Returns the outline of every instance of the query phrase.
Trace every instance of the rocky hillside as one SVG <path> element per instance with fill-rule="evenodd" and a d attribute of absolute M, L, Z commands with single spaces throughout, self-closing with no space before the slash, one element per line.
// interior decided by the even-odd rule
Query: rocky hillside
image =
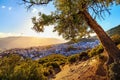
<path fill-rule="evenodd" d="M 103 63 L 99 63 L 101 62 L 95 57 L 92 58 L 85 61 L 81 61 L 73 64 L 71 65 L 65 65 L 62 69 L 60 73 L 59 71 L 58 75 L 57 73 L 54 79 L 53 77 L 53 80 L 106 80 L 106 72 L 103 66 Z"/>
<path fill-rule="evenodd" d="M 115 35 L 116 34 L 120 34 L 120 25 L 117 26 L 107 31 L 107 33 L 111 36 Z"/>

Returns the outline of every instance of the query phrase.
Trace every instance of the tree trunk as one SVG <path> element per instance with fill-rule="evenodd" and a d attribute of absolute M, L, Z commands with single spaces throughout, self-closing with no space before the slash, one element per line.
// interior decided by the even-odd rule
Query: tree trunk
<path fill-rule="evenodd" d="M 104 48 L 107 52 L 109 57 L 109 62 L 111 60 L 111 58 L 115 61 L 120 59 L 120 50 L 119 50 L 111 39 L 101 27 L 91 16 L 87 11 L 83 11 L 83 13 L 88 25 L 89 25 L 91 29 L 93 29 L 95 33 L 96 33 Z M 111 63 L 107 63 L 109 64 Z"/>

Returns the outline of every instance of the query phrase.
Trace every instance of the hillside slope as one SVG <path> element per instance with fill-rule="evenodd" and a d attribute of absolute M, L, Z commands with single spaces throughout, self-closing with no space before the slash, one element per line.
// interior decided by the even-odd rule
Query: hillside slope
<path fill-rule="evenodd" d="M 55 44 L 64 43 L 64 41 L 58 39 L 52 38 L 44 38 L 30 37 L 7 37 L 5 38 L 0 38 L 0 49 L 5 49 L 18 48 L 24 48 L 36 46 L 43 46 Z"/>
<path fill-rule="evenodd" d="M 111 36 L 115 35 L 116 34 L 120 34 L 120 25 L 117 26 L 107 31 L 107 33 Z"/>
<path fill-rule="evenodd" d="M 62 70 L 62 71 L 57 74 L 53 80 L 106 80 L 106 76 L 105 78 L 106 73 L 103 67 L 102 65 L 101 67 L 102 63 L 100 63 L 100 61 L 94 57 L 94 58 L 89 59 L 86 61 L 82 61 L 78 63 L 76 63 L 72 65 L 65 65 Z"/>

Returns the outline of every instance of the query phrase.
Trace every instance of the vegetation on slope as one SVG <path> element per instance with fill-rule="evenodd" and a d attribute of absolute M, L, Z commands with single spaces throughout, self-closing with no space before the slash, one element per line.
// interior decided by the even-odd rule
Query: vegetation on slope
<path fill-rule="evenodd" d="M 0 80 L 47 80 L 48 78 L 53 76 L 61 70 L 60 66 L 65 64 L 66 62 L 66 57 L 62 55 L 56 54 L 52 55 L 42 58 L 37 61 L 34 61 L 30 59 L 25 59 L 20 56 L 16 54 L 11 54 L 2 58 L 0 58 Z"/>
<path fill-rule="evenodd" d="M 120 25 L 117 26 L 107 31 L 107 33 L 111 36 L 118 34 L 120 34 Z"/>
<path fill-rule="evenodd" d="M 89 57 L 88 52 L 81 52 L 83 53 L 73 55 L 68 57 L 66 57 L 62 55 L 58 54 L 54 54 L 47 56 L 43 58 L 41 58 L 37 61 L 36 61 L 29 59 L 25 59 L 20 56 L 16 54 L 11 54 L 6 56 L 2 58 L 0 58 L 0 79 L 3 80 L 46 80 L 52 77 L 54 77 L 55 74 L 61 71 L 62 66 L 66 65 L 67 64 L 72 64 L 78 61 L 78 62 L 80 61 L 84 61 L 90 58 L 90 55 Z"/>
<path fill-rule="evenodd" d="M 104 56 L 100 54 L 104 52 L 104 50 L 102 46 L 103 45 L 99 45 L 91 50 L 77 54 L 72 55 L 67 57 L 59 54 L 54 54 L 41 58 L 40 59 L 36 61 L 29 59 L 25 59 L 22 57 L 16 54 L 8 54 L 7 56 L 0 58 L 0 80 L 47 80 L 53 77 L 62 70 L 62 67 L 67 64 L 75 65 L 73 64 L 78 63 L 82 62 L 85 63 L 86 61 L 90 61 L 91 59 L 92 58 L 97 55 L 98 56 L 99 54 L 99 59 L 102 60 L 98 62 L 101 63 L 97 65 L 96 72 L 97 70 L 96 74 L 99 74 L 99 70 L 100 71 L 103 69 L 101 61 L 106 60 Z M 119 72 L 118 68 L 119 70 L 119 65 L 114 62 L 110 65 L 109 66 L 109 75 L 111 79 L 115 80 L 119 80 L 118 75 L 116 78 L 116 74 L 119 74 L 120 70 Z M 118 43 L 116 44 L 120 49 L 120 43 L 119 39 L 120 35 L 119 35 L 116 37 L 113 36 L 112 38 L 115 43 Z M 92 68 L 92 67 L 90 68 L 91 70 Z M 118 67 L 117 70 L 116 67 L 117 67 Z M 79 70 L 82 71 L 82 70 L 83 69 Z M 80 75 L 83 73 L 79 74 Z M 89 70 L 89 68 L 87 69 Z"/>

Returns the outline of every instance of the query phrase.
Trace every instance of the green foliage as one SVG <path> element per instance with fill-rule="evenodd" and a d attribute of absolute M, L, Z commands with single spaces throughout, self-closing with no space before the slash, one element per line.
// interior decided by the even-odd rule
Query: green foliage
<path fill-rule="evenodd" d="M 68 61 L 70 64 L 74 63 L 79 60 L 79 55 L 77 54 L 73 55 L 72 55 L 68 57 Z"/>
<path fill-rule="evenodd" d="M 34 5 L 38 5 L 47 4 L 51 1 L 53 1 L 54 4 L 56 9 L 55 11 L 48 15 L 39 13 L 39 17 L 37 20 L 35 16 L 32 20 L 34 25 L 33 28 L 33 29 L 38 32 L 42 32 L 44 31 L 44 27 L 50 25 L 55 25 L 54 30 L 55 31 L 57 31 L 59 35 L 62 35 L 64 39 L 75 41 L 79 39 L 80 38 L 86 37 L 90 37 L 90 35 L 89 34 L 93 32 L 89 27 L 89 25 L 88 25 L 84 15 L 84 11 L 88 11 L 86 12 L 91 13 L 93 18 L 99 17 L 100 18 L 104 18 L 104 14 L 105 12 L 109 13 L 109 6 L 113 5 L 113 1 L 115 5 L 116 4 L 119 4 L 120 2 L 119 0 L 113 0 L 115 1 L 111 0 L 26 0 L 28 1 L 24 0 L 23 1 L 28 4 L 29 4 L 28 8 Z"/>
<path fill-rule="evenodd" d="M 66 57 L 62 55 L 58 54 L 54 54 L 50 55 L 40 59 L 39 60 L 38 62 L 40 62 L 38 63 L 43 65 L 44 63 L 48 63 L 55 62 L 59 65 L 64 65 L 66 62 Z"/>
<path fill-rule="evenodd" d="M 45 80 L 46 79 L 44 75 L 43 74 L 42 66 L 37 63 L 38 62 L 29 61 L 27 62 L 21 63 L 21 64 L 16 66 L 14 69 L 14 72 L 13 75 L 14 73 L 13 80 L 21 79 L 19 80 Z"/>
<path fill-rule="evenodd" d="M 55 0 L 54 2 L 55 8 L 56 6 L 56 11 L 51 13 L 50 15 L 42 14 L 40 14 L 38 19 L 35 18 L 35 16 L 32 20 L 34 25 L 33 29 L 37 31 L 38 32 L 42 32 L 44 31 L 44 27 L 50 25 L 55 25 L 54 30 L 55 32 L 56 30 L 59 34 L 60 35 L 64 36 L 62 37 L 68 40 L 76 41 L 77 40 L 80 38 L 84 37 L 88 37 L 90 36 L 89 34 L 93 32 L 86 23 L 85 20 L 84 15 L 82 13 L 78 15 L 78 13 L 77 15 L 78 11 L 83 11 L 84 9 L 83 10 L 83 5 L 87 3 L 88 5 L 91 4 L 90 2 L 85 0 L 83 1 L 73 1 L 71 0 L 67 1 L 63 0 L 65 1 L 61 0 Z M 94 3 L 93 1 L 92 3 Z"/>
<path fill-rule="evenodd" d="M 44 69 L 45 69 L 44 74 L 45 76 L 52 75 L 56 74 L 57 73 L 61 70 L 60 66 L 62 66 L 66 64 L 67 60 L 68 59 L 64 56 L 59 54 L 54 54 L 47 56 L 43 58 L 39 59 L 38 63 L 42 65 L 43 65 Z"/>
<path fill-rule="evenodd" d="M 81 61 L 89 59 L 88 53 L 86 52 L 80 52 L 82 53 L 71 55 L 72 56 L 68 56 L 68 61 L 70 64 L 74 63 L 78 61 Z"/>
<path fill-rule="evenodd" d="M 51 73 L 47 70 L 44 70 L 43 74 L 45 75 L 43 76 L 49 76 L 50 74 Z"/>
<path fill-rule="evenodd" d="M 39 19 L 41 21 L 39 23 L 35 22 L 38 21 L 35 16 L 34 18 L 33 16 L 32 21 L 34 25 L 33 29 L 38 32 L 43 32 L 44 30 L 44 26 L 49 26 L 47 25 L 53 24 L 54 20 L 54 19 L 53 15 L 48 15 L 39 13 L 39 16 L 43 18 Z"/>
<path fill-rule="evenodd" d="M 91 56 L 97 55 L 98 54 L 102 52 L 103 52 L 103 47 L 100 45 L 94 49 L 87 51 L 89 52 L 84 52 L 77 54 L 66 57 L 62 55 L 58 54 L 54 54 L 47 56 L 43 58 L 41 58 L 37 61 L 36 61 L 29 59 L 25 59 L 16 54 L 12 54 L 4 57 L 2 58 L 0 58 L 0 80 L 48 80 L 49 75 L 50 76 L 54 76 L 56 73 L 60 72 L 61 68 L 59 68 L 67 63 L 67 61 L 71 64 L 75 63 L 76 62 L 86 60 L 88 59 L 90 55 L 88 54 L 91 54 Z M 116 65 L 109 68 L 110 72 L 111 79 L 115 78 L 117 80 L 116 77 L 116 73 L 112 73 L 119 70 L 115 70 L 115 68 L 119 69 L 116 64 L 113 65 Z M 104 57 L 105 56 L 99 56 L 100 59 L 106 61 Z M 118 73 L 119 75 L 119 72 Z M 118 75 L 117 76 L 118 78 Z"/>
<path fill-rule="evenodd" d="M 81 52 L 79 55 L 79 59 L 80 61 L 83 60 L 87 60 L 89 57 L 87 52 Z"/>
<path fill-rule="evenodd" d="M 49 67 L 52 66 L 52 68 L 60 68 L 60 65 L 55 62 L 46 62 L 48 63 L 44 64 L 45 67 Z"/>
<path fill-rule="evenodd" d="M 117 26 L 107 31 L 108 35 L 111 36 L 118 35 L 116 34 L 120 35 L 120 25 Z"/>
<path fill-rule="evenodd" d="M 110 80 L 119 80 L 120 78 L 120 63 L 116 62 L 115 62 L 109 65 L 109 76 Z"/>
<path fill-rule="evenodd" d="M 97 46 L 96 48 L 94 48 L 88 53 L 89 57 L 92 57 L 99 54 L 103 52 L 104 50 L 102 45 Z"/>
<path fill-rule="evenodd" d="M 37 62 L 29 59 L 24 59 L 18 55 L 14 54 L 10 54 L 12 55 L 9 55 L 0 59 L 0 79 L 3 80 L 46 80 L 48 79 L 44 76 L 43 72 L 45 71 L 42 70 L 43 68 L 44 67 Z"/>
<path fill-rule="evenodd" d="M 111 37 L 114 42 L 116 45 L 120 44 L 120 35 L 118 34 L 116 34 Z"/>
<path fill-rule="evenodd" d="M 13 71 L 14 67 L 18 64 L 19 61 L 20 63 L 21 57 L 15 54 L 11 55 L 9 55 L 5 57 L 0 59 L 0 79 L 6 79 L 4 80 L 9 79 L 14 75 L 12 74 L 11 73 L 15 72 Z"/>

